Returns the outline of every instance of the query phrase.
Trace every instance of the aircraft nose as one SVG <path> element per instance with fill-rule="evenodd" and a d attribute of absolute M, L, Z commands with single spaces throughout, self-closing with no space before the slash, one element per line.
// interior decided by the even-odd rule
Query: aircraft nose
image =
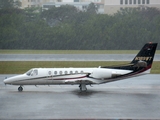
<path fill-rule="evenodd" d="M 4 81 L 4 84 L 8 84 L 9 83 L 7 79 L 4 79 L 3 83 Z"/>
<path fill-rule="evenodd" d="M 20 80 L 26 76 L 24 75 L 19 75 L 11 77 L 4 79 L 3 83 L 4 81 L 4 84 L 14 84 L 18 82 Z"/>
<path fill-rule="evenodd" d="M 5 83 L 3 84 L 11 84 L 11 80 L 6 78 L 5 78 L 3 82 Z"/>

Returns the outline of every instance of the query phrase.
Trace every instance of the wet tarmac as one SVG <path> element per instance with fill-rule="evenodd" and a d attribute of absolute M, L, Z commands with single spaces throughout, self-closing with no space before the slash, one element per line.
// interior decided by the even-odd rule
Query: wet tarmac
<path fill-rule="evenodd" d="M 135 54 L 0 54 L 0 61 L 129 61 L 133 60 L 133 58 L 137 55 Z M 155 61 L 160 61 L 160 54 L 156 54 L 154 60 Z"/>
<path fill-rule="evenodd" d="M 3 83 L 3 79 L 7 76 L 8 77 L 14 75 L 0 75 L 0 119 L 107 119 L 105 118 L 112 119 L 160 119 L 160 75 L 151 74 L 147 75 L 129 79 L 100 85 L 87 86 L 88 90 L 87 92 L 80 92 L 77 85 L 66 85 L 40 86 L 34 87 L 36 86 L 24 86 L 24 92 L 18 92 L 17 90 L 18 86 L 13 86 L 9 85 L 5 86 Z"/>

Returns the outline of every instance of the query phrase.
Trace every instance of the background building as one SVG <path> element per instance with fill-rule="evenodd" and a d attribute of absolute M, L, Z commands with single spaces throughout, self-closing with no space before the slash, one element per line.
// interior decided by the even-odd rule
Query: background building
<path fill-rule="evenodd" d="M 23 9 L 29 7 L 42 7 L 47 4 L 54 4 L 58 6 L 58 4 L 60 5 L 69 4 L 77 6 L 76 5 L 76 3 L 78 7 L 82 6 L 84 5 L 82 4 L 87 4 L 92 2 L 96 4 L 97 4 L 97 6 L 100 10 L 98 11 L 103 12 L 104 12 L 104 0 L 20 0 L 20 1 L 22 4 L 21 8 Z M 82 5 L 80 5 L 81 3 Z"/>
<path fill-rule="evenodd" d="M 143 9 L 146 9 L 148 7 L 153 7 L 160 8 L 160 0 L 20 0 L 22 4 L 21 8 L 23 9 L 27 7 L 42 7 L 46 9 L 50 6 L 48 5 L 54 5 L 58 7 L 58 6 L 67 4 L 72 5 L 73 5 L 79 9 L 83 9 L 84 6 L 88 6 L 91 2 L 95 3 L 98 9 L 98 13 L 113 14 L 117 12 L 119 10 L 123 8 L 130 8 L 139 7 Z"/>
<path fill-rule="evenodd" d="M 82 11 L 85 11 L 87 7 L 88 7 L 91 2 L 47 2 L 49 3 L 45 3 L 42 5 L 42 9 L 46 9 L 46 10 L 50 8 L 51 7 L 56 6 L 54 7 L 59 7 L 63 5 L 72 5 L 76 7 L 78 9 Z M 95 4 L 97 8 L 97 13 L 104 13 L 104 4 L 99 3 L 95 3 Z"/>
<path fill-rule="evenodd" d="M 160 0 L 105 0 L 104 5 L 104 13 L 110 14 L 114 14 L 115 13 L 119 10 L 123 8 L 128 8 L 139 7 L 143 9 L 143 8 L 152 7 L 160 8 Z"/>
<path fill-rule="evenodd" d="M 22 4 L 21 8 L 23 9 L 27 7 L 41 7 L 43 4 L 51 2 L 67 2 L 67 3 L 71 2 L 69 3 L 74 2 L 91 2 L 104 4 L 104 0 L 20 0 L 20 1 Z"/>
<path fill-rule="evenodd" d="M 21 8 L 23 9 L 29 7 L 41 7 L 42 5 L 43 4 L 47 2 L 50 2 L 50 0 L 20 0 L 20 1 L 22 4 Z"/>

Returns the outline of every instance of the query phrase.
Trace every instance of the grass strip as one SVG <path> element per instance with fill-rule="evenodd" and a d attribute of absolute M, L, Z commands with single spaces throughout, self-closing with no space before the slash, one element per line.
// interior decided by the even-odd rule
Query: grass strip
<path fill-rule="evenodd" d="M 123 61 L 122 62 L 116 61 L 49 61 L 51 62 L 45 61 L 14 61 L 1 61 L 0 64 L 0 74 L 20 74 L 24 73 L 30 69 L 33 68 L 61 68 L 76 67 L 80 68 L 90 67 L 107 66 L 122 64 L 125 64 L 129 62 Z M 160 74 L 160 61 L 155 61 L 153 64 L 151 72 L 153 74 Z"/>
<path fill-rule="evenodd" d="M 1 54 L 137 54 L 139 50 L 2 50 L 1 48 L 0 53 Z M 158 50 L 157 49 L 156 54 L 160 54 L 160 50 Z"/>
<path fill-rule="evenodd" d="M 129 54 L 133 54 L 137 52 L 136 50 L 128 50 L 130 51 L 126 50 L 121 50 L 123 51 L 115 50 L 0 50 L 0 54 L 124 54 L 122 53 Z"/>

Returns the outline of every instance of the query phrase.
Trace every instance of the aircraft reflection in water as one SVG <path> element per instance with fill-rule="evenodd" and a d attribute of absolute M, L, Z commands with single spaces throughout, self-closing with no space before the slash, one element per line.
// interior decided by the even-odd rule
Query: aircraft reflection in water
<path fill-rule="evenodd" d="M 129 64 L 117 66 L 113 66 L 105 67 L 107 66 L 95 68 L 34 68 L 25 73 L 21 75 L 19 75 L 5 79 L 4 82 L 6 84 L 15 85 L 19 85 L 18 90 L 19 91 L 23 91 L 23 90 L 22 86 L 27 85 L 64 85 L 69 84 L 71 85 L 78 84 L 81 91 L 86 91 L 87 89 L 86 85 L 99 84 L 116 81 L 119 80 L 137 76 L 146 74 L 150 72 L 156 49 L 157 45 L 157 43 L 146 43 L 140 51 L 136 56 Z"/>

